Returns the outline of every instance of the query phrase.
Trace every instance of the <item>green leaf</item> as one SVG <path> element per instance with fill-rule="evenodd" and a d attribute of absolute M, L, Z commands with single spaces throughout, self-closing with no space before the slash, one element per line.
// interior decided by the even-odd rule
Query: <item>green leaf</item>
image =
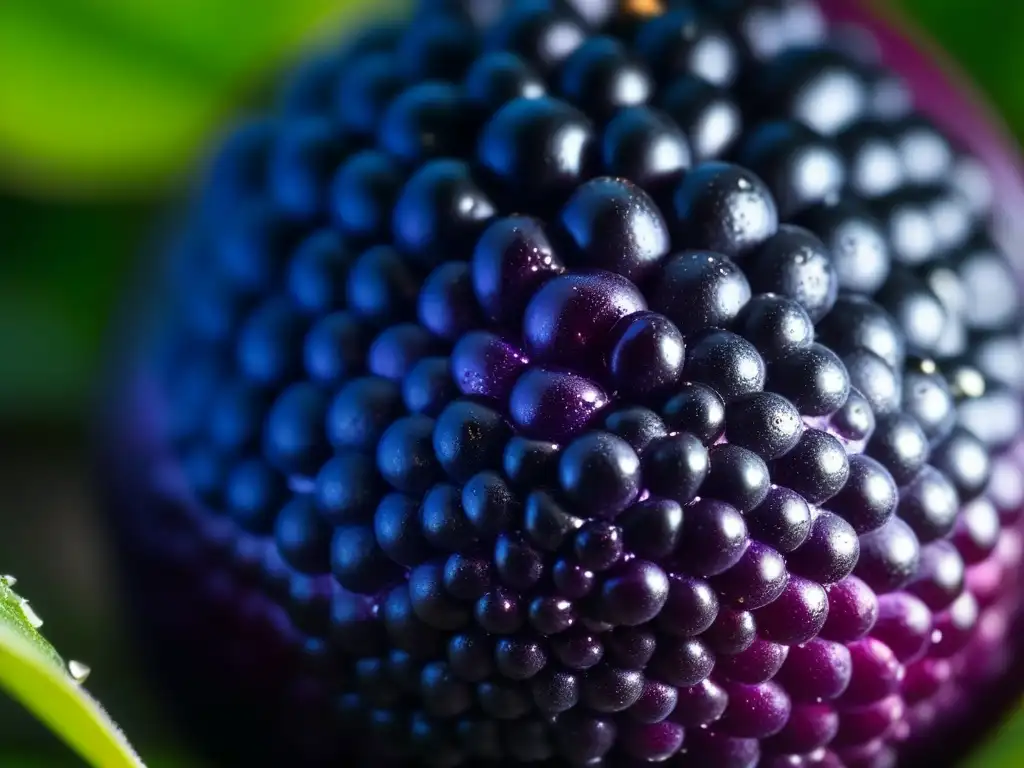
<path fill-rule="evenodd" d="M 149 244 L 144 237 L 152 228 L 153 207 L 118 203 L 88 204 L 48 203 L 0 197 L 0 252 L 11 256 L 0 260 L 0 348 L 6 352 L 0 367 L 0 421 L 30 422 L 87 418 L 91 385 L 99 372 L 103 339 L 109 328 L 110 314 L 125 289 L 124 273 Z"/>
<path fill-rule="evenodd" d="M 88 673 L 87 668 L 75 662 L 66 665 L 54 648 L 37 632 L 41 622 L 26 601 L 11 590 L 14 580 L 10 577 L 0 577 L 0 687 L 19 701 L 85 760 L 97 768 L 143 768 L 143 764 L 121 732 L 98 703 L 85 692 L 80 683 Z"/>
<path fill-rule="evenodd" d="M 960 768 L 1018 768 L 1021 764 L 1024 753 L 1024 701 L 1015 710 L 987 741 L 974 750 L 968 758 L 964 760 Z"/>
<path fill-rule="evenodd" d="M 367 6 L 353 0 L 176 0 L 167 3 L 123 0 L 1 0 L 0 5 L 0 175 L 0 184 L 23 191 L 79 196 L 147 192 L 181 176 L 215 127 L 235 111 L 246 90 L 309 40 L 311 33 L 328 29 L 349 11 Z"/>
<path fill-rule="evenodd" d="M 956 60 L 988 96 L 1019 137 L 1024 137 L 1024 89 L 1019 88 L 1019 79 L 1014 76 L 1024 65 L 1020 40 L 1024 32 L 1024 4 L 999 0 L 978 0 L 972 3 L 961 0 L 900 0 L 896 4 Z"/>

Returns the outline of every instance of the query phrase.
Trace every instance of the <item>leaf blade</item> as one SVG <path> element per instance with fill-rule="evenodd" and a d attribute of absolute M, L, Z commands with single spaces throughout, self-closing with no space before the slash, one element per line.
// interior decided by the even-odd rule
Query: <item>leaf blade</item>
<path fill-rule="evenodd" d="M 0 184 L 20 192 L 76 198 L 90 195 L 111 198 L 164 190 L 188 169 L 212 130 L 237 110 L 249 87 L 292 55 L 315 33 L 331 28 L 347 15 L 366 11 L 355 0 L 287 0 L 264 3 L 257 14 L 248 0 L 189 0 L 168 4 L 137 3 L 126 0 L 4 0 L 0 5 L 0 121 Z"/>
<path fill-rule="evenodd" d="M 83 759 L 97 768 L 144 768 L 143 762 L 105 711 L 68 673 L 60 656 L 36 629 L 31 618 L 34 614 L 25 611 L 25 602 L 11 589 L 9 577 L 0 577 L 0 688 L 17 700 L 46 725 Z"/>

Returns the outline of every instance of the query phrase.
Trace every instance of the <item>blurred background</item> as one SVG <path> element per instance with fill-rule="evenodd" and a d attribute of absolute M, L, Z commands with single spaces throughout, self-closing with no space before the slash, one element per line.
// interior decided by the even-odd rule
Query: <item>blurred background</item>
<path fill-rule="evenodd" d="M 364 0 L 237 0 L 0 0 L 0 489 L 0 572 L 12 573 L 45 621 L 44 632 L 66 658 L 81 659 L 94 669 L 88 685 L 153 766 L 195 766 L 148 695 L 119 614 L 100 515 L 92 502 L 87 449 L 88 418 L 107 325 L 130 264 L 144 249 L 160 211 L 180 193 L 204 151 L 234 115 L 259 101 L 273 75 L 313 39 L 336 34 L 372 4 Z M 1019 138 L 1024 139 L 1024 3 L 992 0 L 880 0 L 930 33 L 989 94 Z M 80 764 L 0 693 L 0 766 L 54 768 Z M 1024 765 L 1024 717 L 1010 723 L 971 764 L 980 768 Z"/>

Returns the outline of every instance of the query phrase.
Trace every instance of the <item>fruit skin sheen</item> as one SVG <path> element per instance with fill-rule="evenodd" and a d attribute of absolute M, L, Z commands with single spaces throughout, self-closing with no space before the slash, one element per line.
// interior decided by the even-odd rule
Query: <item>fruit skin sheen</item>
<path fill-rule="evenodd" d="M 589 0 L 474 3 L 424 0 L 410 19 L 358 32 L 346 46 L 317 54 L 287 79 L 272 113 L 247 121 L 224 142 L 160 261 L 130 297 L 100 421 L 99 470 L 141 644 L 181 723 L 220 765 L 311 765 L 847 766 L 944 765 L 997 719 L 1017 660 L 1024 481 L 1019 263 L 1013 212 L 1024 210 L 1019 162 L 998 123 L 958 80 L 871 8 L 848 0 L 705 0 L 655 13 Z"/>

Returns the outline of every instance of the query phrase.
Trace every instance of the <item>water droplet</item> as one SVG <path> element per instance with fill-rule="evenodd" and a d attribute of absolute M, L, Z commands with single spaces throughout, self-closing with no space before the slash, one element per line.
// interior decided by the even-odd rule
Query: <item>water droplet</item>
<path fill-rule="evenodd" d="M 27 600 L 22 600 L 20 606 L 23 613 L 26 619 L 31 626 L 36 629 L 40 628 L 43 624 L 43 621 L 29 604 Z"/>
<path fill-rule="evenodd" d="M 87 665 L 81 662 L 74 660 L 70 660 L 68 664 L 69 672 L 72 678 L 78 683 L 83 683 L 91 672 L 91 668 Z"/>

